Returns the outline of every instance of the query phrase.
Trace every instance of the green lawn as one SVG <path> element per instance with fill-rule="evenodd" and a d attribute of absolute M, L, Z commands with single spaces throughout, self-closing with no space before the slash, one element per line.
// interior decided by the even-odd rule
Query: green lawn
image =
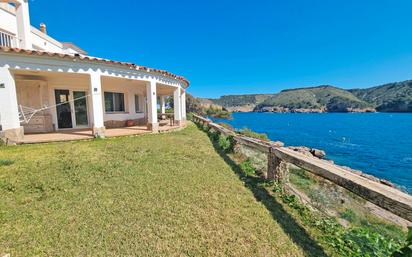
<path fill-rule="evenodd" d="M 248 188 L 228 163 L 215 150 L 207 135 L 190 124 L 185 130 L 171 133 L 110 139 L 7 147 L 0 147 L 0 256 L 9 253 L 14 256 L 230 256 L 319 256 L 322 251 L 287 214 L 279 204 L 263 202 L 257 192 Z"/>

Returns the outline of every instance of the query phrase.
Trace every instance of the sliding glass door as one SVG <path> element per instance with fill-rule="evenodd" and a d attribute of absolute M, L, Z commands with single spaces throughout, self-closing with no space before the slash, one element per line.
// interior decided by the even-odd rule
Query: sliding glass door
<path fill-rule="evenodd" d="M 88 127 L 89 125 L 87 103 L 87 95 L 85 91 L 75 91 L 64 89 L 55 89 L 55 97 L 57 120 L 57 124 L 59 129 L 77 128 Z"/>
<path fill-rule="evenodd" d="M 57 118 L 58 128 L 60 129 L 69 128 L 73 128 L 71 108 L 69 99 L 70 95 L 70 91 L 68 90 L 55 90 L 55 96 L 56 106 Z"/>
<path fill-rule="evenodd" d="M 86 92 L 82 91 L 73 91 L 74 106 L 75 116 L 76 126 L 79 127 L 81 126 L 86 127 L 88 126 L 88 118 L 87 105 Z"/>

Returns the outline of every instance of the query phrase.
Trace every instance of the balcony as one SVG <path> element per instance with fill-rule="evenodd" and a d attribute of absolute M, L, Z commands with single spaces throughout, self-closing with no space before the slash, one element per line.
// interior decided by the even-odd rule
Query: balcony
<path fill-rule="evenodd" d="M 7 47 L 17 47 L 17 38 L 14 36 L 8 33 L 1 31 L 0 32 L 0 46 Z"/>

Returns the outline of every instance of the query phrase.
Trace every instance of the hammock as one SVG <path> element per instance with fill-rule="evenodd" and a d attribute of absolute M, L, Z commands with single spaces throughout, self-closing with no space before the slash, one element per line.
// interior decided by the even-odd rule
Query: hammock
<path fill-rule="evenodd" d="M 81 97 L 80 97 L 60 103 L 55 105 L 49 106 L 44 105 L 44 107 L 39 109 L 36 109 L 29 107 L 21 105 L 19 105 L 19 119 L 20 123 L 23 123 L 28 124 L 30 121 L 36 114 L 45 110 L 47 110 L 67 103 L 74 102 L 77 100 L 89 97 L 91 95 L 86 95 Z"/>

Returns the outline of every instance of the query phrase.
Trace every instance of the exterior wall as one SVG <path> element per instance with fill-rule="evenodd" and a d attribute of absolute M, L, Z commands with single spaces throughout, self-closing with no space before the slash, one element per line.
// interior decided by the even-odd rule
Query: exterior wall
<path fill-rule="evenodd" d="M 73 54 L 78 53 L 75 49 L 64 49 L 63 44 L 49 36 L 50 35 L 45 34 L 36 28 L 32 26 L 30 28 L 30 37 L 33 49 L 52 52 L 61 53 L 69 53 Z M 0 3 L 0 32 L 2 31 L 10 34 L 17 38 L 18 34 L 17 20 L 16 16 L 16 12 L 14 7 L 6 3 Z M 22 47 L 17 44 L 17 39 L 14 47 Z"/>
<path fill-rule="evenodd" d="M 63 45 L 49 36 L 45 34 L 39 30 L 33 27 L 31 27 L 31 32 L 33 48 L 37 50 L 40 50 L 52 52 L 62 53 L 64 52 L 63 47 Z"/>
<path fill-rule="evenodd" d="M 38 80 L 26 80 L 16 79 L 16 85 L 17 103 L 22 106 L 37 109 L 41 108 L 49 103 L 48 94 L 48 86 L 46 81 Z M 49 108 L 49 110 L 45 110 L 38 113 L 27 123 L 20 123 L 24 128 L 24 133 L 34 133 L 51 132 L 54 130 L 52 118 L 52 112 Z"/>
<path fill-rule="evenodd" d="M 0 51 L 0 69 L 5 75 L 0 77 L 1 82 L 5 84 L 5 89 L 0 89 L 0 98 L 5 100 L 0 102 L 5 107 L 0 109 L 1 119 L 1 123 L 3 130 L 9 129 L 18 132 L 21 127 L 20 126 L 18 111 L 17 96 L 12 92 L 16 90 L 15 80 L 37 80 L 44 81 L 46 84 L 48 95 L 42 104 L 52 107 L 55 103 L 54 94 L 54 89 L 58 88 L 71 90 L 75 89 L 84 91 L 88 94 L 96 96 L 89 93 L 97 87 L 103 89 L 99 96 L 101 99 L 101 106 L 104 110 L 104 92 L 107 91 L 125 93 L 126 111 L 121 113 L 105 113 L 93 107 L 91 97 L 87 98 L 88 102 L 88 120 L 90 129 L 94 122 L 93 116 L 96 111 L 108 125 L 124 126 L 127 120 L 140 120 L 145 125 L 147 121 L 147 111 L 146 97 L 147 85 L 150 83 L 155 83 L 155 91 L 154 95 L 171 95 L 175 92 L 185 89 L 187 86 L 185 82 L 179 79 L 172 78 L 156 72 L 150 72 L 130 69 L 129 66 L 76 59 L 76 62 L 72 59 L 46 56 L 40 56 L 28 55 L 21 53 L 4 52 Z M 141 96 L 140 103 L 143 113 L 136 113 L 134 109 L 134 95 L 135 93 Z M 56 108 L 51 108 L 49 111 L 52 117 L 52 124 L 57 128 L 57 117 Z M 96 83 L 92 88 L 91 84 L 91 77 L 97 77 Z M 157 107 L 151 115 L 157 119 Z M 97 127 L 102 130 L 101 134 L 104 136 L 104 127 Z M 110 121 L 120 121 L 115 124 L 110 124 Z M 15 112 L 12 106 L 16 105 Z M 179 106 L 182 101 L 178 101 Z"/>
<path fill-rule="evenodd" d="M 145 88 L 140 85 L 134 85 L 126 80 L 122 81 L 109 81 L 103 80 L 102 87 L 102 96 L 104 115 L 105 126 L 108 128 L 115 127 L 121 127 L 126 125 L 126 120 L 133 120 L 139 124 L 145 124 L 145 116 L 146 116 L 144 112 L 145 108 Z M 123 93 L 125 102 L 125 112 L 106 112 L 104 105 L 104 92 Z M 140 112 L 135 112 L 135 95 L 139 95 L 139 104 Z"/>
<path fill-rule="evenodd" d="M 0 124 L 2 130 L 11 130 L 20 128 L 19 116 L 18 111 L 16 91 L 14 76 L 12 72 L 8 68 L 4 67 L 0 67 Z"/>
<path fill-rule="evenodd" d="M 9 5 L 5 3 L 0 3 L 0 31 L 4 31 L 9 33 L 15 36 L 17 35 L 17 26 L 16 17 L 14 13 L 14 7 L 9 7 Z"/>
<path fill-rule="evenodd" d="M 145 88 L 139 85 L 131 85 L 126 80 L 122 81 L 120 79 L 119 84 L 105 83 L 102 86 L 102 99 L 105 125 L 109 128 L 114 127 L 120 127 L 125 126 L 127 120 L 133 120 L 139 124 L 145 124 L 145 99 L 144 92 Z M 37 109 L 46 106 L 53 106 L 56 104 L 55 97 L 55 89 L 64 89 L 72 91 L 85 91 L 86 95 L 90 94 L 89 81 L 86 77 L 71 77 L 62 75 L 61 77 L 52 77 L 45 80 L 28 80 L 20 79 L 16 81 L 16 84 L 18 104 L 23 106 Z M 104 104 L 104 92 L 124 93 L 125 101 L 125 112 L 120 112 L 110 113 L 105 111 Z M 58 130 L 57 121 L 57 115 L 56 108 L 54 107 L 35 115 L 38 116 L 51 116 L 52 127 Z M 92 106 L 90 96 L 87 100 L 89 128 L 92 124 Z M 135 95 L 139 95 L 139 104 L 140 112 L 135 112 Z M 50 129 L 44 131 L 33 131 L 35 132 L 50 132 Z M 76 120 L 73 119 L 73 126 Z M 29 130 L 27 132 L 29 133 L 34 132 Z M 82 128 L 75 126 L 73 128 Z M 21 124 L 25 127 L 28 125 Z"/>
<path fill-rule="evenodd" d="M 54 107 L 56 103 L 55 98 L 55 89 L 66 89 L 71 91 L 85 91 L 86 95 L 90 93 L 89 86 L 89 82 L 86 77 L 70 77 L 62 75 L 61 77 L 54 77 L 44 78 L 43 80 L 35 79 L 16 78 L 16 83 L 17 103 L 22 106 L 37 109 L 44 107 L 52 107 L 36 114 L 28 124 L 23 123 L 21 124 L 25 129 L 25 133 L 39 133 L 50 132 L 58 130 L 57 115 L 56 108 Z M 92 122 L 91 109 L 92 108 L 90 99 L 87 97 L 88 121 L 89 125 L 86 127 L 90 127 Z M 75 120 L 73 116 L 72 121 L 74 128 L 81 128 L 75 126 Z"/>
<path fill-rule="evenodd" d="M 133 84 L 126 80 L 116 80 L 116 83 L 102 79 L 102 104 L 104 115 L 104 123 L 107 128 L 126 126 L 127 120 L 132 120 L 140 125 L 145 124 L 146 115 L 145 114 L 145 86 Z M 69 76 L 62 74 L 61 77 L 54 77 L 45 78 L 45 81 L 35 80 L 18 80 L 18 91 L 17 91 L 19 102 L 17 103 L 28 107 L 37 108 L 44 106 L 53 106 L 56 104 L 55 97 L 55 89 L 64 89 L 72 91 L 85 91 L 88 96 L 90 93 L 90 80 L 85 76 L 79 77 Z M 123 93 L 125 98 L 125 112 L 118 112 L 110 113 L 105 111 L 104 100 L 104 92 L 108 92 Z M 54 107 L 38 115 L 51 115 L 52 127 L 58 130 L 57 121 L 57 115 L 56 108 Z M 88 127 L 91 128 L 93 121 L 92 105 L 91 98 L 87 97 L 88 119 Z M 140 112 L 135 112 L 135 95 L 139 95 L 139 104 Z M 42 85 L 41 90 L 37 90 L 33 85 Z M 20 90 L 25 85 L 26 90 Z M 75 121 L 73 117 L 72 123 L 75 125 Z M 44 95 L 42 97 L 38 96 L 40 94 Z M 26 99 L 30 95 L 31 99 Z M 73 128 L 83 128 L 74 126 Z M 42 131 L 46 133 L 51 131 Z"/>
<path fill-rule="evenodd" d="M 38 109 L 45 106 L 52 107 L 35 115 L 36 119 L 31 120 L 35 123 L 21 124 L 27 133 L 35 133 L 50 132 L 58 129 L 58 121 L 56 109 L 55 92 L 56 89 L 62 89 L 69 90 L 71 94 L 71 100 L 73 99 L 72 91 L 85 91 L 88 96 L 90 93 L 90 79 L 84 75 L 72 76 L 65 74 L 55 75 L 48 77 L 43 77 L 43 79 L 28 79 L 24 76 L 18 76 L 16 79 L 16 88 L 18 104 L 27 107 Z M 104 115 L 103 114 L 105 128 L 122 127 L 126 126 L 127 121 L 131 120 L 140 125 L 146 124 L 147 120 L 146 91 L 146 86 L 147 82 L 134 83 L 124 79 L 108 79 L 102 78 L 102 104 Z M 104 92 L 124 93 L 125 103 L 125 112 L 106 112 L 104 104 Z M 88 120 L 88 128 L 92 128 L 93 120 L 92 103 L 90 97 L 87 98 Z M 139 113 L 135 109 L 135 95 L 139 95 Z M 39 119 L 43 119 L 45 123 L 51 122 L 49 124 L 45 124 L 43 129 L 38 125 Z M 72 121 L 73 125 L 73 129 L 80 128 L 84 128 L 84 126 L 76 126 L 74 115 Z"/>
<path fill-rule="evenodd" d="M 47 106 L 53 106 L 56 104 L 55 95 L 55 89 L 65 89 L 69 90 L 72 95 L 72 91 L 85 91 L 88 96 L 90 93 L 90 81 L 86 76 L 82 77 L 66 77 L 62 75 L 62 77 L 55 77 L 47 79 L 48 96 L 48 102 Z M 58 131 L 58 121 L 56 107 L 48 109 L 51 114 L 53 123 L 53 127 Z M 90 97 L 86 99 L 87 101 L 88 127 L 91 127 L 92 121 L 92 111 L 91 113 L 92 107 Z M 75 126 L 75 120 L 73 116 L 72 121 L 74 128 L 82 128 Z M 71 95 L 70 101 L 74 97 Z"/>

